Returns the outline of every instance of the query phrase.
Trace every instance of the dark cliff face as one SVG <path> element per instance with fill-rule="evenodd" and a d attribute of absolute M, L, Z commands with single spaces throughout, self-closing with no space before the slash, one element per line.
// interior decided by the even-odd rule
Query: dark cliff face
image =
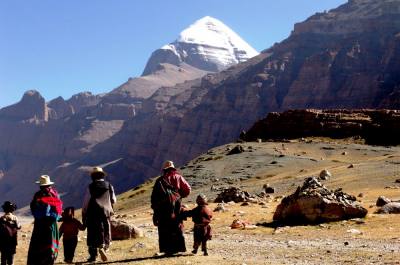
<path fill-rule="evenodd" d="M 24 136 L 24 150 L 13 146 L 17 135 L 26 128 L 20 123 L 15 123 L 14 134 L 8 133 L 0 146 L 0 155 L 7 158 L 1 167 L 9 186 L 17 176 L 22 184 L 23 173 L 31 169 L 32 174 L 46 173 L 53 174 L 61 192 L 69 192 L 63 197 L 66 201 L 79 206 L 83 187 L 82 180 L 87 181 L 87 168 L 96 165 L 104 166 L 119 193 L 158 173 L 163 160 L 170 159 L 180 165 L 211 147 L 235 140 L 241 131 L 249 129 L 256 121 L 272 111 L 280 111 L 295 108 L 385 108 L 389 109 L 400 108 L 400 64 L 400 1 L 386 0 L 379 1 L 357 0 L 326 13 L 316 14 L 304 22 L 297 24 L 290 37 L 248 61 L 215 74 L 208 74 L 202 78 L 170 87 L 166 86 L 159 89 L 150 97 L 142 101 L 139 109 L 130 102 L 118 102 L 118 97 L 82 108 L 74 115 L 30 125 L 32 131 Z M 61 101 L 52 107 L 61 115 L 69 111 Z M 36 157 L 37 153 L 41 159 L 32 164 L 28 158 Z M 8 120 L 0 122 L 4 129 L 10 128 Z M 24 172 L 16 165 L 25 163 Z"/>
<path fill-rule="evenodd" d="M 254 141 L 258 139 L 270 140 L 281 139 L 290 139 L 314 136 L 320 137 L 341 138 L 346 138 L 351 137 L 364 139 L 367 144 L 382 145 L 400 145 L 400 139 L 398 136 L 400 133 L 400 110 L 370 110 L 366 109 L 360 110 L 352 110 L 336 109 L 326 110 L 306 109 L 304 110 L 291 110 L 280 113 L 274 112 L 269 113 L 267 117 L 255 123 L 246 133 L 241 135 L 241 139 L 248 141 Z"/>

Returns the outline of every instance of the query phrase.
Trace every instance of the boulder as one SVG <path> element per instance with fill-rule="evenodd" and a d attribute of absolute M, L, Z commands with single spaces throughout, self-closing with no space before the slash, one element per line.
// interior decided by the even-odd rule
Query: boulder
<path fill-rule="evenodd" d="M 275 189 L 268 184 L 264 184 L 263 187 L 264 192 L 268 194 L 274 193 L 275 191 Z"/>
<path fill-rule="evenodd" d="M 244 152 L 244 150 L 243 146 L 239 145 L 236 146 L 227 153 L 227 155 L 239 154 Z"/>
<path fill-rule="evenodd" d="M 143 237 L 143 231 L 138 228 L 123 221 L 117 220 L 111 220 L 111 229 L 112 239 L 115 240 L 124 240 L 134 238 Z"/>
<path fill-rule="evenodd" d="M 214 202 L 218 203 L 225 202 L 231 202 L 231 201 L 235 202 L 235 203 L 248 201 L 250 197 L 251 197 L 249 193 L 245 191 L 243 191 L 239 188 L 234 187 L 230 187 L 225 189 L 220 193 L 218 195 Z"/>
<path fill-rule="evenodd" d="M 391 203 L 391 200 L 387 198 L 384 196 L 379 196 L 376 202 L 376 206 L 381 207 L 389 203 Z"/>
<path fill-rule="evenodd" d="M 325 169 L 321 171 L 319 175 L 319 179 L 322 180 L 327 180 L 332 177 L 332 174 L 327 170 Z"/>
<path fill-rule="evenodd" d="M 314 177 L 309 177 L 304 182 L 303 186 L 297 188 L 295 193 L 284 198 L 278 206 L 273 217 L 274 221 L 282 223 L 295 224 L 309 224 L 343 220 L 355 218 L 361 218 L 366 216 L 367 210 L 360 205 L 356 200 L 355 196 L 349 195 L 345 193 L 340 189 L 333 191 L 329 190 Z"/>
<path fill-rule="evenodd" d="M 382 214 L 400 214 L 400 202 L 390 202 L 386 204 L 379 209 L 378 208 L 377 213 Z"/>

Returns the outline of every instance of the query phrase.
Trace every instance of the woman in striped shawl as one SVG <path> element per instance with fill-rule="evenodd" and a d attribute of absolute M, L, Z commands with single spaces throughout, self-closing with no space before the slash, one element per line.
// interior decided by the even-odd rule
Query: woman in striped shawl
<path fill-rule="evenodd" d="M 34 226 L 29 248 L 27 265 L 53 265 L 56 258 L 57 258 L 59 245 L 59 232 L 57 222 L 60 219 L 62 211 L 62 203 L 56 190 L 51 186 L 54 184 L 47 175 L 43 175 L 36 183 L 40 184 L 40 190 L 36 192 L 30 205 L 31 211 L 34 217 Z"/>

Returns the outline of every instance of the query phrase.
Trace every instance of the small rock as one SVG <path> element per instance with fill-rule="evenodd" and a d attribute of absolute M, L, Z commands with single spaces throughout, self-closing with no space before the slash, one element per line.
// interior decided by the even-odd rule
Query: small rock
<path fill-rule="evenodd" d="M 225 212 L 226 210 L 226 209 L 223 203 L 219 203 L 214 210 L 214 212 Z"/>
<path fill-rule="evenodd" d="M 346 152 L 342 152 L 342 155 L 348 155 L 348 152 L 344 151 Z"/>
<path fill-rule="evenodd" d="M 364 196 L 364 194 L 363 193 L 359 193 L 358 197 L 363 198 Z"/>
<path fill-rule="evenodd" d="M 379 196 L 376 202 L 376 206 L 381 207 L 391 202 L 392 201 L 384 196 Z"/>
<path fill-rule="evenodd" d="M 325 169 L 321 171 L 319 175 L 319 179 L 322 180 L 327 180 L 332 177 L 332 174 L 327 170 Z"/>
<path fill-rule="evenodd" d="M 354 168 L 354 166 L 355 165 L 351 164 L 347 167 L 350 168 Z"/>
<path fill-rule="evenodd" d="M 349 242 L 345 241 L 344 244 L 346 246 L 350 245 L 349 244 Z"/>
<path fill-rule="evenodd" d="M 396 179 L 395 182 L 396 183 L 400 183 L 400 179 Z"/>
<path fill-rule="evenodd" d="M 226 154 L 229 155 L 239 154 L 244 152 L 244 150 L 243 146 L 239 145 L 236 146 Z"/>
<path fill-rule="evenodd" d="M 248 202 L 244 202 L 239 206 L 249 206 L 250 204 Z"/>
<path fill-rule="evenodd" d="M 356 234 L 362 234 L 362 232 L 360 230 L 356 229 L 350 229 L 346 231 L 347 233 Z"/>
<path fill-rule="evenodd" d="M 268 184 L 264 184 L 263 187 L 265 193 L 270 194 L 275 192 L 275 189 Z"/>

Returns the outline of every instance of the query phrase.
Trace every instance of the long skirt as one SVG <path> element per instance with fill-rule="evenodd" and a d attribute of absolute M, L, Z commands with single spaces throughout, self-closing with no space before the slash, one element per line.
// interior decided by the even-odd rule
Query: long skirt
<path fill-rule="evenodd" d="M 50 265 L 54 264 L 54 262 L 58 255 L 59 243 L 59 232 L 58 228 L 57 223 L 53 218 L 45 218 L 35 220 L 31 239 L 28 254 L 28 258 L 27 265 Z"/>
<path fill-rule="evenodd" d="M 97 248 L 101 248 L 103 247 L 108 248 L 110 244 L 111 238 L 111 230 L 109 218 L 103 215 L 104 216 L 98 215 L 100 216 L 92 216 L 88 217 L 87 222 L 87 245 L 90 247 Z"/>
<path fill-rule="evenodd" d="M 158 225 L 159 245 L 160 252 L 168 254 L 174 254 L 180 252 L 186 252 L 185 240 L 183 234 L 183 224 L 176 220 L 172 220 L 160 220 Z"/>

